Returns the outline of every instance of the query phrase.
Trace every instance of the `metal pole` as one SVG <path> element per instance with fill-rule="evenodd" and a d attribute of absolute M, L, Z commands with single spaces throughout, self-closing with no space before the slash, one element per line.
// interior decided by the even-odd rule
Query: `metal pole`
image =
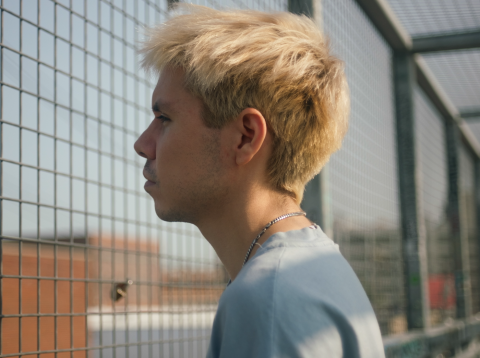
<path fill-rule="evenodd" d="M 478 108 L 471 110 L 467 111 L 463 111 L 460 113 L 460 117 L 461 117 L 464 119 L 468 119 L 479 120 L 480 118 L 480 108 Z"/>
<path fill-rule="evenodd" d="M 288 8 L 289 12 L 293 12 L 292 13 L 301 15 L 301 14 L 305 15 L 309 17 L 313 17 L 314 13 L 314 11 L 313 0 L 288 0 Z"/>
<path fill-rule="evenodd" d="M 301 205 L 302 208 L 307 214 L 308 219 L 322 226 L 322 222 L 321 201 L 321 185 L 320 174 L 318 174 L 306 185 L 303 199 Z"/>
<path fill-rule="evenodd" d="M 476 212 L 475 219 L 476 224 L 475 227 L 476 232 L 475 233 L 478 244 L 478 257 L 480 257 L 480 158 L 476 157 L 474 165 L 474 186 L 475 204 L 475 208 Z"/>
<path fill-rule="evenodd" d="M 4 202 L 0 198 L 0 315 L 3 316 L 3 291 L 4 293 L 3 285 L 4 281 L 2 277 L 3 277 L 3 215 L 3 208 Z M 0 193 L 3 197 L 4 193 L 3 188 L 4 188 L 3 181 L 3 172 L 4 162 L 0 160 Z M 3 98 L 4 86 L 0 84 L 0 113 L 4 114 L 3 107 Z M 4 32 L 4 11 L 0 11 L 0 18 L 1 22 L 0 27 L 1 31 Z M 3 141 L 3 124 L 4 123 L 0 122 L 0 141 Z M 0 64 L 4 65 L 3 64 L 3 47 L 0 47 Z M 0 158 L 3 158 L 3 145 L 0 145 Z M 3 337 L 2 324 L 0 324 L 0 338 Z M 3 81 L 3 71 L 0 71 L 0 81 L 4 82 Z M 0 348 L 0 354 L 4 353 L 1 346 Z"/>
<path fill-rule="evenodd" d="M 328 165 L 322 169 L 322 171 L 317 175 L 306 185 L 303 200 L 301 205 L 303 210 L 307 213 L 308 218 L 315 223 L 317 223 L 328 236 L 333 239 L 333 234 L 331 208 L 331 203 L 328 186 Z"/>
<path fill-rule="evenodd" d="M 456 34 L 423 37 L 413 38 L 412 52 L 419 53 L 442 51 L 447 51 L 465 49 L 476 48 L 480 47 L 480 31 L 474 31 L 472 32 L 468 32 Z"/>
<path fill-rule="evenodd" d="M 454 253 L 455 281 L 457 314 L 457 318 L 463 318 L 471 315 L 471 293 L 469 269 L 468 237 L 463 229 L 462 231 L 461 218 L 459 178 L 460 168 L 459 158 L 460 144 L 461 146 L 459 127 L 451 120 L 446 120 L 446 134 L 449 184 L 448 205 L 447 215 L 450 223 L 451 235 L 453 241 Z"/>
<path fill-rule="evenodd" d="M 417 176 L 418 167 L 416 162 L 414 108 L 413 92 L 416 81 L 415 74 L 415 67 L 412 56 L 404 52 L 395 52 L 393 58 L 393 64 L 396 120 L 397 126 L 397 141 L 399 180 L 400 188 L 401 218 L 403 234 L 404 271 L 407 300 L 407 321 L 409 329 L 425 328 L 429 326 L 429 304 L 428 300 L 426 238 L 425 231 L 422 224 Z"/>
<path fill-rule="evenodd" d="M 323 231 L 331 238 L 333 238 L 331 207 L 331 203 L 328 188 L 328 166 L 325 166 L 319 174 L 317 175 L 306 185 L 303 200 L 301 204 L 302 208 L 307 212 L 307 217 L 312 221 L 320 225 Z M 317 24 L 322 31 L 323 29 L 323 22 L 321 0 L 288 0 L 288 10 L 295 14 L 302 14 L 312 18 Z"/>

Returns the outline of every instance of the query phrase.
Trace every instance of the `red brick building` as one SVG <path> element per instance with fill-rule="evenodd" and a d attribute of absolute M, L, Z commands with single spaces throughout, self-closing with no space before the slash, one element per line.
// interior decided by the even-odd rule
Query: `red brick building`
<path fill-rule="evenodd" d="M 87 357 L 85 347 L 91 346 L 87 321 L 87 313 L 108 312 L 155 312 L 171 306 L 216 304 L 224 287 L 225 271 L 220 265 L 211 265 L 200 271 L 189 269 L 161 270 L 158 243 L 148 240 L 136 240 L 90 237 L 85 247 L 85 239 L 75 239 L 76 247 L 70 247 L 60 240 L 60 246 L 49 243 L 22 243 L 12 240 L 2 240 L 2 265 L 3 269 L 1 281 L 2 312 L 1 333 L 1 354 L 13 354 L 21 352 L 68 350 L 57 354 L 58 358 L 69 358 L 72 350 L 75 358 Z M 112 295 L 116 283 L 124 283 L 128 278 L 134 283 L 126 288 L 127 296 L 114 302 Z M 42 353 L 41 358 L 54 358 L 54 353 Z"/>

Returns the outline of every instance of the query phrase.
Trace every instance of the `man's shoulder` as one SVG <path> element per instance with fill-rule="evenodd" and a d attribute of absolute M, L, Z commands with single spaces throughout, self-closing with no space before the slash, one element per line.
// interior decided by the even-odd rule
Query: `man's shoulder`
<path fill-rule="evenodd" d="M 232 301 L 241 304 L 245 302 L 274 299 L 278 292 L 287 289 L 289 285 L 300 286 L 318 281 L 320 275 L 335 276 L 342 275 L 344 271 L 354 275 L 349 265 L 340 253 L 337 245 L 319 229 L 303 228 L 305 229 L 273 234 L 258 251 L 254 257 L 246 263 L 235 280 L 229 285 L 222 297 L 224 301 Z M 288 299 L 291 295 L 280 294 L 280 299 Z M 327 268 L 338 268 L 334 271 Z"/>
<path fill-rule="evenodd" d="M 247 317 L 240 312 L 248 311 L 252 315 L 263 316 L 266 311 L 272 317 L 278 314 L 277 310 L 286 307 L 301 307 L 315 306 L 317 313 L 321 311 L 323 306 L 335 302 L 343 286 L 348 286 L 352 289 L 363 292 L 361 285 L 349 265 L 340 253 L 337 245 L 320 231 L 305 228 L 294 232 L 278 233 L 271 237 L 256 254 L 242 269 L 237 277 L 226 289 L 219 302 L 219 313 L 225 311 L 231 311 L 230 316 L 237 314 Z M 369 305 L 368 300 L 365 295 L 365 303 Z M 255 312 L 260 309 L 263 313 Z"/>
<path fill-rule="evenodd" d="M 383 357 L 383 348 L 375 315 L 362 286 L 335 244 L 323 235 L 304 229 L 303 232 L 283 233 L 271 238 L 243 268 L 238 276 L 225 291 L 221 298 L 214 326 L 215 342 L 221 337 L 222 342 L 236 342 L 247 333 L 249 342 L 257 342 L 258 349 L 262 348 L 262 353 L 257 356 L 275 356 L 275 352 L 288 352 L 290 356 L 309 356 L 313 353 L 323 352 L 325 356 L 337 357 L 345 353 L 352 357 Z"/>

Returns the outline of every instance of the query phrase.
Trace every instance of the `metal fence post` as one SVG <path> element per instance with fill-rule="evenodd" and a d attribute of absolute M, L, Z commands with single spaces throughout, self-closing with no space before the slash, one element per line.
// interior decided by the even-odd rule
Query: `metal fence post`
<path fill-rule="evenodd" d="M 302 203 L 302 207 L 307 213 L 307 217 L 312 221 L 317 223 L 328 236 L 333 239 L 332 224 L 331 203 L 328 186 L 328 166 L 325 166 L 319 174 L 314 177 L 306 186 L 304 196 Z"/>
<path fill-rule="evenodd" d="M 449 187 L 448 196 L 448 206 L 447 213 L 450 224 L 451 232 L 451 238 L 453 241 L 454 253 L 455 281 L 457 314 L 457 318 L 462 318 L 470 316 L 472 311 L 471 298 L 471 289 L 469 271 L 468 237 L 463 229 L 462 231 L 461 218 L 459 179 L 460 167 L 459 159 L 460 141 L 460 134 L 458 126 L 453 120 L 446 120 L 446 140 L 447 146 L 448 168 Z"/>
<path fill-rule="evenodd" d="M 318 174 L 306 185 L 303 199 L 301 205 L 302 208 L 307 214 L 308 219 L 318 224 L 322 227 L 322 222 L 321 204 L 321 181 Z"/>
<path fill-rule="evenodd" d="M 398 163 L 400 192 L 401 214 L 403 237 L 404 272 L 407 300 L 407 321 L 409 329 L 425 328 L 429 326 L 428 277 L 426 247 L 426 236 L 422 226 L 417 174 L 418 168 L 416 161 L 415 138 L 414 103 L 413 92 L 416 81 L 413 57 L 409 54 L 401 52 L 395 52 L 393 58 L 393 64 L 397 137 Z"/>
<path fill-rule="evenodd" d="M 476 217 L 475 215 L 476 223 L 476 239 L 478 243 L 478 250 L 479 250 L 478 254 L 480 258 L 480 158 L 476 157 L 475 160 L 474 187 L 475 203 Z"/>
<path fill-rule="evenodd" d="M 289 12 L 291 12 L 295 14 L 301 14 L 305 15 L 309 17 L 313 17 L 314 13 L 314 5 L 313 0 L 288 0 L 288 8 Z"/>
<path fill-rule="evenodd" d="M 312 221 L 320 225 L 323 231 L 331 238 L 333 237 L 331 207 L 331 203 L 328 186 L 328 165 L 326 165 L 319 174 L 314 177 L 306 186 L 302 203 L 302 207 L 307 213 L 307 217 Z M 295 14 L 302 14 L 312 18 L 322 31 L 323 29 L 323 24 L 321 0 L 288 0 L 288 7 L 289 11 Z"/>
<path fill-rule="evenodd" d="M 167 0 L 168 5 L 168 9 L 171 9 L 175 4 L 179 2 L 179 0 Z"/>

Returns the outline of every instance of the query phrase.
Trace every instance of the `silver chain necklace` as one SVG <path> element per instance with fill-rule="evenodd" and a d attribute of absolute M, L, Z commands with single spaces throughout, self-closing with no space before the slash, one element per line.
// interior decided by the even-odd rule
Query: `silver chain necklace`
<path fill-rule="evenodd" d="M 295 216 L 299 216 L 301 215 L 306 216 L 306 212 L 295 212 L 286 214 L 280 216 L 269 222 L 257 236 L 253 241 L 249 248 L 244 260 L 242 267 L 245 265 L 249 258 L 251 252 L 253 248 L 261 236 L 267 231 L 269 227 L 278 222 L 289 217 Z"/>

